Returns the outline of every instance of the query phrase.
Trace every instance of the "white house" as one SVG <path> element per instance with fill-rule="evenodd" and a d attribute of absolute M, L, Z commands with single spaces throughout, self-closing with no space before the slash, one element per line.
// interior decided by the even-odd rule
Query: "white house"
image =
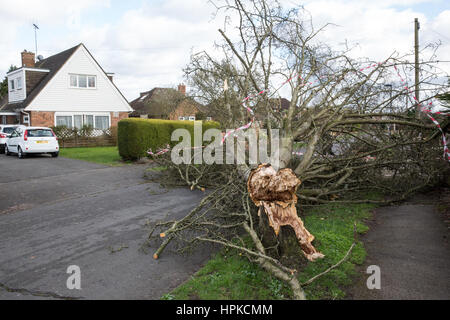
<path fill-rule="evenodd" d="M 22 66 L 18 69 L 8 73 L 8 102 L 0 107 L 0 121 L 6 123 L 19 123 L 32 126 L 50 126 L 65 125 L 72 128 L 80 128 L 84 125 L 89 125 L 97 129 L 106 129 L 117 124 L 119 120 L 128 117 L 129 113 L 133 111 L 128 102 L 113 82 L 112 74 L 105 72 L 82 43 L 74 47 L 44 59 L 35 60 L 35 54 L 27 51 L 22 52 Z"/>

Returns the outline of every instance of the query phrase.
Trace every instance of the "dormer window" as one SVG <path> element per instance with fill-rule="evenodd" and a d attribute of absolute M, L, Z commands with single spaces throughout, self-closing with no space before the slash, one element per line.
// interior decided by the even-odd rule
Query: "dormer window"
<path fill-rule="evenodd" d="M 96 76 L 92 75 L 91 75 L 70 74 L 70 80 L 69 84 L 71 88 L 82 88 L 95 89 L 96 87 Z"/>
<path fill-rule="evenodd" d="M 90 76 L 86 77 L 88 78 L 88 87 L 91 88 L 95 88 L 96 86 L 96 77 L 94 76 Z"/>
<path fill-rule="evenodd" d="M 16 90 L 15 89 L 15 81 L 14 80 L 10 80 L 10 91 Z"/>
<path fill-rule="evenodd" d="M 78 87 L 82 88 L 86 88 L 87 86 L 87 76 L 81 75 L 79 75 L 78 78 Z"/>
<path fill-rule="evenodd" d="M 17 89 L 22 89 L 22 77 L 19 77 L 16 79 L 17 83 Z"/>

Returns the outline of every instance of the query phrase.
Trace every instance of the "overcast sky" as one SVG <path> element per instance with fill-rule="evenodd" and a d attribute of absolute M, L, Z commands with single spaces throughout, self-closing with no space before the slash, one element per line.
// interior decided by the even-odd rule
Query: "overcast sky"
<path fill-rule="evenodd" d="M 211 19 L 214 8 L 207 0 L 79 0 L 75 1 L 53 0 L 0 0 L 0 76 L 2 80 L 10 64 L 20 66 L 20 52 L 24 49 L 35 51 L 33 23 L 38 24 L 38 54 L 47 57 L 83 42 L 106 72 L 115 72 L 115 83 L 130 102 L 142 92 L 157 86 L 175 86 L 182 81 L 182 69 L 189 61 L 190 52 L 209 48 L 219 37 L 217 30 L 224 22 Z M 382 61 L 394 51 L 405 53 L 413 51 L 413 32 L 414 18 L 418 17 L 421 25 L 420 36 L 421 46 L 438 41 L 442 43 L 437 59 L 450 61 L 450 0 L 317 0 L 305 1 L 283 0 L 287 5 L 301 4 L 311 13 L 314 23 L 318 26 L 328 22 L 335 24 L 320 37 L 335 48 L 346 42 L 356 47 L 352 55 Z M 440 63 L 440 67 L 450 73 L 450 63 Z"/>

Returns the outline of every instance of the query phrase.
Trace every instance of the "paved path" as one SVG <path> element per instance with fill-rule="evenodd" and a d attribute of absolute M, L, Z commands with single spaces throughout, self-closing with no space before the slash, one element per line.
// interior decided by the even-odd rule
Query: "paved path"
<path fill-rule="evenodd" d="M 160 260 L 156 261 L 152 258 L 152 250 L 146 255 L 139 250 L 147 234 L 145 222 L 182 216 L 199 201 L 202 195 L 200 191 L 191 191 L 187 188 L 164 190 L 157 185 L 143 179 L 144 165 L 128 165 L 120 167 L 109 167 L 65 158 L 32 157 L 21 160 L 0 155 L 0 299 L 41 299 L 40 292 L 49 292 L 54 295 L 100 299 L 156 299 L 184 281 L 210 257 L 210 250 L 205 248 L 188 257 L 179 256 L 166 250 Z M 69 290 L 65 287 L 68 276 L 66 272 L 68 265 L 78 265 L 81 269 L 81 290 Z M 127 247 L 116 253 L 111 253 L 110 247 L 117 249 L 122 246 Z M 17 292 L 6 292 L 5 287 L 21 290 Z"/>
<path fill-rule="evenodd" d="M 360 271 L 363 279 L 350 292 L 350 298 L 359 299 L 450 299 L 450 254 L 449 237 L 450 233 L 441 216 L 432 204 L 433 199 L 428 199 L 428 204 L 423 204 L 423 198 L 421 203 L 408 203 L 400 206 L 380 208 L 375 211 L 374 220 L 371 224 L 371 230 L 361 239 L 365 244 L 368 254 L 364 267 Z M 381 289 L 367 290 L 366 281 L 368 276 L 365 272 L 368 265 L 378 265 L 381 270 Z"/>

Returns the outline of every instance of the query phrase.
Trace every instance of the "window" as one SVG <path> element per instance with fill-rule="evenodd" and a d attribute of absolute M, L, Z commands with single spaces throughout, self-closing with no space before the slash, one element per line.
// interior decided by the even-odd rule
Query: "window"
<path fill-rule="evenodd" d="M 3 133 L 10 134 L 13 132 L 14 132 L 14 131 L 16 127 L 6 127 L 3 129 Z M 5 120 L 6 118 L 6 116 L 2 116 L 4 117 Z"/>
<path fill-rule="evenodd" d="M 110 117 L 106 115 L 107 116 L 101 116 L 85 114 L 84 115 L 80 114 L 76 114 L 74 115 L 66 115 L 56 116 L 56 126 L 65 126 L 69 128 L 73 128 L 80 129 L 84 126 L 89 126 L 95 129 L 104 130 L 108 129 L 110 124 Z"/>
<path fill-rule="evenodd" d="M 75 75 L 70 75 L 70 86 L 73 87 L 77 87 L 77 76 Z"/>
<path fill-rule="evenodd" d="M 29 116 L 25 115 L 27 116 L 23 116 L 23 122 L 28 124 L 29 122 Z"/>
<path fill-rule="evenodd" d="M 95 88 L 96 86 L 96 77 L 94 76 L 88 76 L 88 87 L 91 88 Z"/>
<path fill-rule="evenodd" d="M 96 87 L 96 76 L 92 75 L 84 75 L 70 74 L 69 77 L 69 86 L 72 88 L 86 88 L 95 89 Z"/>
<path fill-rule="evenodd" d="M 212 121 L 212 117 L 206 117 L 206 121 Z"/>
<path fill-rule="evenodd" d="M 19 77 L 16 79 L 17 83 L 17 89 L 22 89 L 22 77 Z"/>
<path fill-rule="evenodd" d="M 81 129 L 83 125 L 83 116 L 81 115 L 74 115 L 73 118 L 74 123 L 74 127 L 78 129 Z"/>
<path fill-rule="evenodd" d="M 189 116 L 188 120 L 189 119 L 191 121 L 195 121 L 195 116 Z"/>
<path fill-rule="evenodd" d="M 51 130 L 47 129 L 35 129 L 31 130 L 27 130 L 28 136 L 29 137 L 53 137 L 53 134 Z"/>
<path fill-rule="evenodd" d="M 107 116 L 95 116 L 95 124 L 94 128 L 96 129 L 105 130 L 109 128 L 109 117 Z"/>
<path fill-rule="evenodd" d="M 84 125 L 89 126 L 93 128 L 94 126 L 94 116 L 92 115 L 85 115 L 84 118 Z"/>
<path fill-rule="evenodd" d="M 184 117 L 183 116 L 179 116 L 178 120 L 184 120 Z"/>
<path fill-rule="evenodd" d="M 14 80 L 10 80 L 10 89 L 11 91 L 15 89 L 15 84 Z"/>
<path fill-rule="evenodd" d="M 56 116 L 56 126 L 65 126 L 69 128 L 72 128 L 72 116 Z"/>
<path fill-rule="evenodd" d="M 87 76 L 79 75 L 78 78 L 78 87 L 82 88 L 86 88 L 87 86 Z"/>

